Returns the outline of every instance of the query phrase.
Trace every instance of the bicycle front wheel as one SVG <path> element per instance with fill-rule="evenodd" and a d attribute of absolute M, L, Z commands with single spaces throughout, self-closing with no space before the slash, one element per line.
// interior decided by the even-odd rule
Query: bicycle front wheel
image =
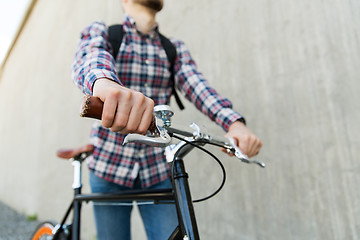
<path fill-rule="evenodd" d="M 40 223 L 33 234 L 31 240 L 45 240 L 52 239 L 53 234 L 53 230 L 57 224 L 56 222 L 50 221 L 45 221 L 41 223 Z"/>

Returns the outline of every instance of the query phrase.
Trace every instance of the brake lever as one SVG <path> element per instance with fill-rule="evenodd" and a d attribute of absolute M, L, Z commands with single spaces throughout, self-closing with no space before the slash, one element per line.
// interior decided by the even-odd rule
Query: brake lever
<path fill-rule="evenodd" d="M 130 143 L 142 143 L 150 146 L 159 147 L 165 147 L 170 144 L 172 139 L 168 133 L 165 127 L 170 127 L 171 123 L 170 119 L 173 115 L 173 112 L 170 106 L 164 105 L 158 105 L 154 107 L 154 116 L 152 124 L 151 130 L 149 130 L 147 135 L 133 134 L 129 134 L 124 138 L 123 145 Z"/>
<path fill-rule="evenodd" d="M 124 138 L 123 145 L 127 144 L 128 143 L 141 143 L 145 144 L 149 146 L 158 147 L 165 147 L 169 145 L 171 141 L 171 137 L 166 133 L 167 134 L 161 134 L 161 135 L 157 137 L 153 137 L 139 134 L 129 134 Z"/>
<path fill-rule="evenodd" d="M 227 149 L 231 151 L 232 151 L 237 158 L 241 161 L 250 164 L 256 164 L 261 167 L 264 168 L 265 168 L 266 164 L 262 162 L 257 160 L 250 160 L 248 156 L 245 154 L 236 146 L 235 141 L 233 138 L 229 137 L 226 138 L 229 140 L 229 144 L 232 149 Z"/>

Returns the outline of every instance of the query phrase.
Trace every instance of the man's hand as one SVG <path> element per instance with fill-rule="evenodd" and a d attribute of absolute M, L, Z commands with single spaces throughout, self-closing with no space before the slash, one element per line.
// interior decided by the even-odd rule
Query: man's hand
<path fill-rule="evenodd" d="M 243 123 L 239 121 L 236 121 L 230 125 L 228 132 L 225 136 L 228 137 L 232 137 L 235 141 L 240 150 L 250 158 L 258 154 L 262 146 L 262 141 L 247 128 L 244 123 Z"/>
<path fill-rule="evenodd" d="M 93 95 L 100 98 L 104 103 L 102 115 L 102 125 L 114 132 L 127 133 L 134 133 L 145 134 L 151 122 L 153 112 L 154 104 L 153 100 L 145 96 L 141 93 L 127 88 L 111 80 L 104 78 L 96 80 L 93 86 Z"/>

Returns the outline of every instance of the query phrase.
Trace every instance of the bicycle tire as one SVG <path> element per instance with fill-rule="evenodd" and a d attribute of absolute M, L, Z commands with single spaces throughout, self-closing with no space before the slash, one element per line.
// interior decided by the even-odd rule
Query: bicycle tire
<path fill-rule="evenodd" d="M 41 222 L 36 228 L 31 238 L 31 240 L 44 240 L 53 239 L 54 234 L 53 232 L 54 228 L 59 224 L 57 222 L 48 220 L 48 221 Z M 71 240 L 71 232 L 72 228 L 71 225 L 64 225 L 64 226 L 60 231 L 56 239 L 61 240 Z"/>
<path fill-rule="evenodd" d="M 44 221 L 39 224 L 36 229 L 32 235 L 31 240 L 45 240 L 50 239 L 51 236 L 53 236 L 53 230 L 57 224 L 57 222 L 53 221 Z"/>

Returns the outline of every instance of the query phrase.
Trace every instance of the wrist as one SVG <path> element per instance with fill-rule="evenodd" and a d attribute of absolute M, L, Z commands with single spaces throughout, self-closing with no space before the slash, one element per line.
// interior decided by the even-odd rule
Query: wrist
<path fill-rule="evenodd" d="M 242 121 L 239 119 L 235 121 L 231 124 L 230 125 L 228 131 L 231 131 L 231 129 L 240 128 L 246 128 L 246 122 L 244 121 Z"/>
<path fill-rule="evenodd" d="M 96 90 L 102 86 L 109 84 L 109 83 L 112 84 L 114 83 L 114 81 L 110 79 L 106 78 L 100 78 L 96 79 L 93 83 L 92 87 L 92 91 L 93 93 L 97 91 Z"/>
<path fill-rule="evenodd" d="M 116 73 L 114 73 L 111 71 L 107 71 L 103 69 L 93 69 L 95 70 L 91 70 L 85 77 L 85 82 L 87 85 L 87 86 L 92 93 L 95 82 L 99 80 L 99 79 L 103 79 L 105 78 L 116 82 L 118 78 L 117 77 Z"/>

